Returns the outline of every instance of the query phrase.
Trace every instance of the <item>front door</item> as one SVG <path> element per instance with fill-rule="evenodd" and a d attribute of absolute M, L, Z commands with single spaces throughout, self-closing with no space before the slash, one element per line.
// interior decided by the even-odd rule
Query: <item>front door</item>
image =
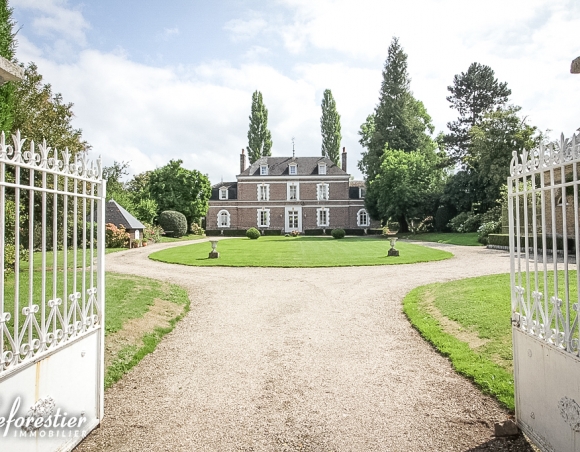
<path fill-rule="evenodd" d="M 285 232 L 299 231 L 300 233 L 302 230 L 301 207 L 285 207 Z"/>

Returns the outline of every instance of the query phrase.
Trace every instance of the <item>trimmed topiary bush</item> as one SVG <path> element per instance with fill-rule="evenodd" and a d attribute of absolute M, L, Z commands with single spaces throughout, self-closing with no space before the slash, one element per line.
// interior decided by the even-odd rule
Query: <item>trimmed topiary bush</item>
<path fill-rule="evenodd" d="M 246 231 L 246 236 L 250 239 L 255 240 L 253 239 L 258 239 L 260 236 L 261 235 L 259 230 L 253 227 Z"/>
<path fill-rule="evenodd" d="M 340 239 L 344 238 L 346 234 L 344 229 L 337 228 L 332 230 L 331 234 L 334 239 Z"/>
<path fill-rule="evenodd" d="M 166 236 L 178 238 L 181 237 L 187 233 L 188 227 L 187 221 L 185 216 L 181 213 L 176 211 L 163 211 L 158 218 L 158 222 L 165 232 Z"/>

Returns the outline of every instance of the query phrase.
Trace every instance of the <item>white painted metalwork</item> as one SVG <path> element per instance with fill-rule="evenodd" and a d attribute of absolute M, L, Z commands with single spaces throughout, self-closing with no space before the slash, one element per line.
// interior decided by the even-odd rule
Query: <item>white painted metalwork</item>
<path fill-rule="evenodd" d="M 574 244 L 580 243 L 580 226 L 578 214 L 578 186 L 580 182 L 580 136 L 574 135 L 570 140 L 562 136 L 559 142 L 542 145 L 532 153 L 524 152 L 519 156 L 514 151 L 510 169 L 511 176 L 508 181 L 508 206 L 510 213 L 510 244 L 512 268 L 512 301 L 513 321 L 525 332 L 570 353 L 578 355 L 578 298 L 571 299 L 570 285 L 578 286 L 580 275 L 576 274 L 571 282 L 570 265 L 580 260 L 580 248 Z M 557 273 L 558 268 L 564 273 Z"/>
<path fill-rule="evenodd" d="M 578 311 L 580 304 L 579 292 L 580 276 L 576 270 L 576 263 L 580 261 L 580 233 L 579 200 L 580 170 L 580 135 L 573 135 L 569 140 L 562 135 L 559 141 L 541 145 L 532 152 L 513 153 L 508 181 L 508 198 L 511 270 L 511 299 L 514 349 L 514 369 L 516 405 L 516 417 L 519 425 L 536 443 L 543 450 L 580 450 L 580 434 L 576 424 L 570 421 L 573 409 L 580 400 L 580 392 L 577 380 L 580 373 Z"/>
<path fill-rule="evenodd" d="M 31 408 L 38 404 L 40 396 L 57 404 L 68 403 L 58 385 L 63 386 L 80 401 L 85 399 L 74 391 L 89 392 L 83 412 L 94 411 L 93 428 L 103 416 L 104 335 L 103 330 L 104 308 L 104 251 L 105 186 L 100 159 L 95 162 L 89 161 L 84 154 L 74 156 L 66 149 L 60 153 L 44 143 L 29 142 L 17 132 L 12 137 L 12 144 L 8 144 L 3 132 L 0 136 L 0 265 L 4 272 L 0 280 L 0 391 L 4 404 L 11 395 L 21 395 Z M 64 381 L 50 381 L 68 375 L 75 375 L 74 389 Z M 26 387 L 30 367 L 36 375 L 35 386 Z M 35 444 L 19 442 L 14 450 L 26 450 Z M 64 438 L 53 450 L 66 450 Z M 87 371 L 93 374 L 83 383 L 79 381 Z M 39 387 L 55 393 L 38 395 Z M 87 367 L 85 356 L 93 357 L 91 365 Z M 61 353 L 63 358 L 54 358 Z M 100 220 L 95 228 L 97 216 Z"/>

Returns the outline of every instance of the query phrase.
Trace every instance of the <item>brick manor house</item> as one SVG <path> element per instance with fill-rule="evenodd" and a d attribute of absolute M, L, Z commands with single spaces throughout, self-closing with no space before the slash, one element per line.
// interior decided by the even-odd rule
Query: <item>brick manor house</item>
<path fill-rule="evenodd" d="M 206 221 L 206 229 L 209 235 L 221 234 L 230 235 L 236 231 L 244 231 L 252 227 L 272 233 L 288 233 L 296 230 L 302 233 L 329 233 L 331 229 L 342 228 L 353 234 L 365 234 L 369 228 L 380 228 L 380 222 L 371 220 L 364 206 L 364 198 L 365 186 L 363 181 L 352 181 L 346 171 L 347 155 L 343 147 L 342 160 L 342 168 L 334 164 L 330 159 L 321 157 L 262 157 L 246 168 L 246 156 L 243 149 L 240 158 L 240 174 L 236 176 L 237 182 L 222 182 L 213 186 Z"/>

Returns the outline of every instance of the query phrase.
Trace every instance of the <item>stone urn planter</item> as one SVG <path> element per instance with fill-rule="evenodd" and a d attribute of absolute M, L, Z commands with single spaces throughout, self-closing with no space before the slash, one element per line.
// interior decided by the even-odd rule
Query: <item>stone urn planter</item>
<path fill-rule="evenodd" d="M 210 240 L 211 245 L 212 247 L 212 251 L 210 252 L 208 257 L 211 259 L 218 258 L 219 258 L 219 252 L 217 252 L 217 248 L 218 240 Z"/>
<path fill-rule="evenodd" d="M 389 237 L 390 245 L 391 247 L 388 252 L 388 256 L 399 256 L 399 249 L 398 251 L 395 247 L 396 241 L 399 239 L 396 237 Z"/>

